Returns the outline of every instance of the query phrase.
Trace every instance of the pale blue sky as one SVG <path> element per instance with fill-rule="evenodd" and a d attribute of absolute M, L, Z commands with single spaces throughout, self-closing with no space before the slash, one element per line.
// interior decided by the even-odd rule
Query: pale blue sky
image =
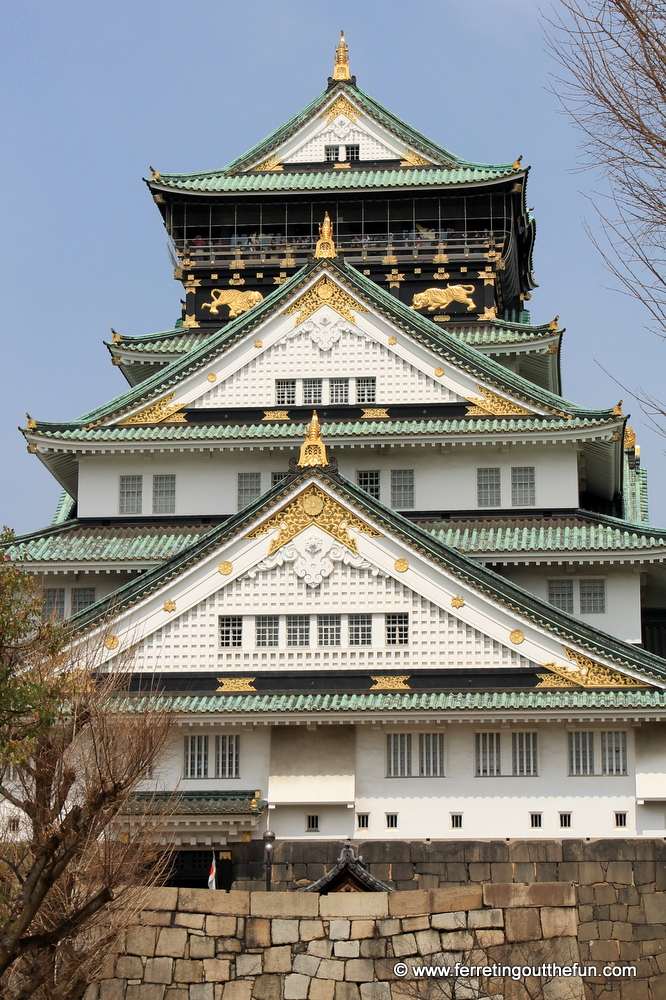
<path fill-rule="evenodd" d="M 17 433 L 26 411 L 43 420 L 69 420 L 120 393 L 127 386 L 102 344 L 111 326 L 130 335 L 169 329 L 179 314 L 180 284 L 173 280 L 159 214 L 142 180 L 151 164 L 160 170 L 185 172 L 222 166 L 288 119 L 325 87 L 340 27 L 346 30 L 352 70 L 362 87 L 398 115 L 463 158 L 507 162 L 522 153 L 532 168 L 527 197 L 537 217 L 536 274 L 539 285 L 530 304 L 535 323 L 559 314 L 566 329 L 563 356 L 564 395 L 588 406 L 611 406 L 624 394 L 600 368 L 598 362 L 620 381 L 663 396 L 664 343 L 645 329 L 646 318 L 639 305 L 606 287 L 611 283 L 583 229 L 582 216 L 591 214 L 584 195 L 595 187 L 592 176 L 575 172 L 577 135 L 548 90 L 552 62 L 545 52 L 536 5 L 528 0 L 421 0 L 339 0 L 336 4 L 297 0 L 203 0 L 147 2 L 143 0 L 24 0 L 20 3 L 3 2 L 0 71 L 2 79 L 2 274 L 5 308 L 2 336 L 3 387 L 0 396 L 0 520 L 23 532 L 49 523 L 60 490 Z M 646 428 L 636 405 L 628 402 L 650 480 L 651 522 L 666 523 L 664 440 Z"/>

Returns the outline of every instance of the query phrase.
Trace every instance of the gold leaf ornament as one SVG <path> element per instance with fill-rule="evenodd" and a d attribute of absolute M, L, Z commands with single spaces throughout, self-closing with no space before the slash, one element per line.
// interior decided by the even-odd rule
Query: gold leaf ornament
<path fill-rule="evenodd" d="M 410 675 L 378 675 L 370 677 L 373 682 L 374 682 L 370 690 L 375 691 L 411 690 L 411 686 L 407 683 L 410 679 Z"/>
<path fill-rule="evenodd" d="M 112 650 L 117 649 L 120 641 L 118 637 L 114 635 L 107 635 L 104 640 L 104 645 L 107 649 Z"/>
<path fill-rule="evenodd" d="M 233 569 L 233 565 L 229 560 L 225 560 L 220 562 L 218 566 L 218 572 L 222 575 L 229 575 Z"/>
<path fill-rule="evenodd" d="M 323 305 L 327 305 L 345 319 L 352 323 L 356 324 L 356 318 L 353 314 L 352 310 L 358 313 L 368 313 L 367 309 L 358 302 L 342 288 L 326 276 L 322 276 L 319 280 L 284 311 L 281 315 L 299 314 L 295 322 L 296 327 L 306 320 L 318 310 Z"/>
<path fill-rule="evenodd" d="M 512 643 L 517 645 L 522 643 L 525 639 L 525 636 L 522 630 L 516 629 L 510 632 L 509 638 Z"/>
<path fill-rule="evenodd" d="M 180 412 L 182 405 L 172 403 L 176 392 L 171 392 L 160 400 L 143 409 L 119 422 L 120 426 L 167 422 L 186 422 L 187 416 Z"/>
<path fill-rule="evenodd" d="M 400 558 L 394 561 L 394 568 L 397 572 L 401 573 L 406 572 L 409 568 L 409 563 L 407 559 L 404 558 Z"/>
<path fill-rule="evenodd" d="M 217 679 L 220 685 L 215 692 L 229 692 L 256 691 L 254 685 L 255 677 L 226 677 Z"/>

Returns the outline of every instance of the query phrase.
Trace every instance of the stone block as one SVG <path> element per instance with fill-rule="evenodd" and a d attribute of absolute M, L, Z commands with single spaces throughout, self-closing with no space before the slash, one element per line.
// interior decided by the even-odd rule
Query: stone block
<path fill-rule="evenodd" d="M 604 882 L 606 881 L 605 874 L 600 863 L 596 861 L 588 861 L 578 863 L 579 881 L 583 884 L 589 885 Z"/>
<path fill-rule="evenodd" d="M 253 984 L 251 980 L 235 980 L 226 983 L 224 987 L 223 1000 L 250 1000 L 253 988 Z"/>
<path fill-rule="evenodd" d="M 177 983 L 201 983 L 203 980 L 203 962 L 200 960 L 189 960 L 177 959 L 175 965 L 173 981 Z"/>
<path fill-rule="evenodd" d="M 393 916 L 402 917 L 426 914 L 431 911 L 431 904 L 430 897 L 433 892 L 437 892 L 442 890 L 433 890 L 429 891 L 421 890 L 408 890 L 394 893 L 388 896 L 389 915 Z M 457 910 L 461 907 L 455 907 Z"/>
<path fill-rule="evenodd" d="M 322 959 L 317 956 L 305 954 L 298 954 L 293 958 L 292 972 L 307 976 L 311 978 L 315 976 Z"/>
<path fill-rule="evenodd" d="M 335 1000 L 359 1000 L 359 990 L 357 984 L 352 982 L 338 982 L 335 986 Z"/>
<path fill-rule="evenodd" d="M 316 974 L 316 978 L 323 979 L 341 981 L 344 979 L 344 962 L 331 959 L 323 959 L 320 964 Z"/>
<path fill-rule="evenodd" d="M 510 882 L 513 880 L 513 867 L 511 863 L 493 863 L 491 866 L 491 878 L 492 882 L 500 884 Z"/>
<path fill-rule="evenodd" d="M 617 894 L 615 888 L 609 884 L 602 884 L 594 886 L 594 898 L 597 905 L 607 905 L 615 903 L 617 900 Z"/>
<path fill-rule="evenodd" d="M 561 862 L 558 867 L 558 879 L 553 879 L 553 881 L 558 880 L 564 882 L 570 882 L 577 883 L 581 882 L 579 864 L 576 862 Z"/>
<path fill-rule="evenodd" d="M 548 939 L 565 936 L 576 936 L 578 927 L 577 910 L 573 907 L 543 907 L 540 912 L 543 937 Z"/>
<path fill-rule="evenodd" d="M 319 916 L 319 896 L 315 894 L 255 891 L 251 895 L 251 907 L 250 912 L 252 916 L 287 919 L 296 917 L 315 918 Z"/>
<path fill-rule="evenodd" d="M 469 912 L 468 923 L 469 928 L 500 928 L 504 926 L 504 916 L 502 910 L 496 908 Z"/>
<path fill-rule="evenodd" d="M 606 877 L 607 881 L 614 884 L 631 885 L 633 882 L 633 864 L 629 861 L 611 861 L 608 866 Z"/>
<path fill-rule="evenodd" d="M 377 932 L 377 923 L 373 920 L 353 920 L 351 926 L 351 939 L 359 939 L 376 937 Z"/>
<path fill-rule="evenodd" d="M 167 887 L 155 887 L 144 891 L 142 906 L 142 911 L 173 911 L 178 909 L 178 889 Z"/>
<path fill-rule="evenodd" d="M 330 958 L 332 953 L 333 945 L 331 941 L 326 939 L 322 940 L 309 941 L 307 948 L 307 953 L 322 958 Z"/>
<path fill-rule="evenodd" d="M 115 973 L 118 978 L 131 979 L 141 979 L 143 976 L 143 963 L 140 957 L 132 955 L 128 955 L 118 957 L 115 969 Z"/>
<path fill-rule="evenodd" d="M 483 885 L 483 901 L 486 906 L 494 908 L 560 906 L 573 906 L 577 904 L 575 889 L 573 885 L 566 883 L 556 883 L 539 882 L 527 884 L 518 883 L 488 884 Z"/>
<path fill-rule="evenodd" d="M 157 956 L 166 956 L 183 959 L 188 936 L 186 928 L 161 928 L 154 953 Z"/>
<path fill-rule="evenodd" d="M 384 958 L 386 955 L 386 939 L 365 939 L 360 942 L 360 956 L 370 958 Z"/>
<path fill-rule="evenodd" d="M 439 951 L 441 946 L 440 939 L 440 935 L 437 930 L 427 930 L 417 931 L 415 935 L 418 952 L 421 956 L 431 955 Z"/>
<path fill-rule="evenodd" d="M 217 937 L 218 936 L 235 936 L 237 928 L 235 917 L 211 915 L 206 916 L 205 925 L 206 933 L 211 936 Z"/>
<path fill-rule="evenodd" d="M 125 1000 L 125 996 L 127 983 L 125 979 L 113 978 L 104 981 L 100 983 L 99 996 L 99 1000 Z"/>
<path fill-rule="evenodd" d="M 280 976 L 276 975 L 261 975 L 256 978 L 253 989 L 252 996 L 256 1000 L 281 1000 L 281 991 L 282 981 Z"/>
<path fill-rule="evenodd" d="M 467 866 L 464 863 L 450 862 L 447 865 L 447 872 L 445 881 L 451 884 L 457 883 L 464 884 L 468 882 Z"/>
<path fill-rule="evenodd" d="M 513 881 L 523 883 L 529 883 L 537 881 L 537 864 L 534 862 L 521 862 L 512 864 L 513 874 Z M 544 879 L 539 881 L 546 881 Z"/>
<path fill-rule="evenodd" d="M 650 885 L 654 883 L 656 878 L 656 867 L 654 861 L 636 861 L 633 866 L 633 880 L 635 885 L 639 886 L 646 885 Z"/>
<path fill-rule="evenodd" d="M 369 959 L 362 959 L 351 959 L 346 962 L 345 971 L 345 980 L 349 982 L 372 982 L 374 978 L 374 963 Z"/>
<path fill-rule="evenodd" d="M 149 983 L 158 983 L 169 984 L 172 982 L 173 964 L 173 958 L 167 957 L 160 957 L 156 958 L 147 958 L 143 979 Z"/>
<path fill-rule="evenodd" d="M 215 941 L 213 937 L 197 936 L 190 936 L 189 947 L 189 957 L 194 959 L 215 958 Z"/>
<path fill-rule="evenodd" d="M 443 913 L 434 913 L 431 919 L 431 927 L 442 930 L 456 930 L 467 926 L 467 915 L 465 911 L 454 911 Z"/>
<path fill-rule="evenodd" d="M 212 891 L 205 889 L 190 889 L 180 888 L 178 892 L 178 912 L 189 912 L 235 916 L 246 916 L 249 912 L 249 905 L 250 893 L 238 891 L 225 892 L 220 890 Z"/>
<path fill-rule="evenodd" d="M 521 942 L 539 940 L 542 935 L 538 910 L 530 907 L 519 908 L 514 907 L 506 911 L 505 925 L 506 938 L 508 942 Z"/>
<path fill-rule="evenodd" d="M 619 957 L 619 947 L 617 942 L 599 940 L 590 942 L 590 953 L 592 960 L 601 961 L 617 961 Z"/>
<path fill-rule="evenodd" d="M 647 917 L 644 908 L 640 906 L 627 906 L 627 921 L 634 925 L 647 923 Z"/>
<path fill-rule="evenodd" d="M 230 977 L 230 961 L 225 959 L 212 958 L 203 960 L 203 968 L 204 980 L 207 982 L 227 982 Z"/>
<path fill-rule="evenodd" d="M 378 893 L 330 893 L 321 897 L 320 902 L 320 914 L 322 918 L 327 919 L 355 917 L 375 917 L 380 918 L 388 916 L 389 911 L 388 907 L 389 894 L 384 892 Z"/>
<path fill-rule="evenodd" d="M 310 985 L 309 996 L 309 1000 L 333 1000 L 336 985 L 335 981 L 327 980 L 313 979 Z"/>
<path fill-rule="evenodd" d="M 615 922 L 627 922 L 628 907 L 623 904 L 617 903 L 609 905 L 609 918 Z"/>
<path fill-rule="evenodd" d="M 397 935 L 392 939 L 394 954 L 397 958 L 417 954 L 417 948 L 415 936 L 409 932 L 409 934 Z"/>
<path fill-rule="evenodd" d="M 331 920 L 329 927 L 329 933 L 328 935 L 330 940 L 345 940 L 349 939 L 351 930 L 351 924 L 350 920 Z M 348 895 L 347 893 L 342 895 Z"/>
<path fill-rule="evenodd" d="M 216 954 L 234 955 L 242 951 L 242 941 L 235 937 L 221 937 L 216 940 Z"/>
<path fill-rule="evenodd" d="M 360 990 L 361 1000 L 391 1000 L 390 987 L 388 983 L 371 982 L 360 984 Z"/>
<path fill-rule="evenodd" d="M 463 930 L 458 931 L 442 932 L 440 936 L 441 944 L 442 951 L 464 951 L 474 947 L 474 937 L 469 931 Z"/>
<path fill-rule="evenodd" d="M 612 926 L 611 937 L 622 942 L 627 942 L 633 940 L 633 926 L 627 922 L 615 921 Z"/>
<path fill-rule="evenodd" d="M 599 937 L 599 931 L 597 922 L 591 921 L 579 924 L 578 933 L 578 937 L 579 941 L 588 941 L 597 940 Z"/>
<path fill-rule="evenodd" d="M 402 921 L 402 932 L 414 932 L 429 929 L 430 925 L 430 918 L 427 914 L 422 916 L 404 918 Z"/>
<path fill-rule="evenodd" d="M 271 921 L 271 933 L 272 943 L 276 945 L 288 943 L 293 943 L 299 941 L 299 920 L 275 919 Z"/>
<path fill-rule="evenodd" d="M 308 942 L 312 940 L 324 938 L 325 934 L 322 921 L 320 920 L 301 920 L 299 927 L 300 940 L 304 942 Z"/>
<path fill-rule="evenodd" d="M 189 987 L 189 1000 L 215 1000 L 214 988 L 213 984 L 196 984 Z"/>
<path fill-rule="evenodd" d="M 310 977 L 303 975 L 293 973 L 285 976 L 284 987 L 284 1000 L 306 1000 L 310 984 Z"/>
<path fill-rule="evenodd" d="M 262 971 L 262 954 L 239 954 L 236 960 L 236 976 L 239 978 L 250 976 L 260 975 Z"/>
<path fill-rule="evenodd" d="M 161 984 L 128 984 L 125 996 L 126 1000 L 163 1000 L 166 987 Z"/>
<path fill-rule="evenodd" d="M 155 945 L 157 933 L 157 928 L 146 926 L 139 926 L 133 928 L 128 932 L 125 950 L 128 954 L 149 957 L 153 957 L 155 953 Z M 186 931 L 181 932 L 184 936 L 183 945 L 183 949 L 187 935 Z"/>
<path fill-rule="evenodd" d="M 641 958 L 640 951 L 640 943 L 636 942 L 626 941 L 619 941 L 619 949 L 620 961 L 624 962 L 637 961 Z M 663 972 L 666 972 L 666 968 L 664 968 Z M 659 963 L 659 958 L 657 958 L 657 962 Z"/>
<path fill-rule="evenodd" d="M 174 925 L 196 930 L 202 930 L 204 925 L 205 915 L 203 914 L 187 913 L 176 913 L 174 919 Z"/>
<path fill-rule="evenodd" d="M 244 936 L 245 940 L 245 947 L 250 949 L 271 947 L 271 920 L 264 918 L 248 917 L 245 922 Z"/>
<path fill-rule="evenodd" d="M 400 919 L 388 919 L 386 920 L 380 920 L 377 923 L 379 937 L 388 937 L 400 933 L 401 927 Z"/>
<path fill-rule="evenodd" d="M 505 934 L 503 930 L 499 929 L 479 929 L 475 935 L 477 943 L 481 948 L 487 948 L 493 946 L 505 944 Z"/>
<path fill-rule="evenodd" d="M 649 923 L 666 923 L 666 893 L 662 892 L 657 892 L 650 894 L 645 894 L 643 898 L 643 903 L 645 910 L 647 919 Z"/>
<path fill-rule="evenodd" d="M 360 953 L 360 942 L 357 940 L 340 940 L 335 942 L 333 951 L 335 956 L 339 958 L 358 958 Z"/>
<path fill-rule="evenodd" d="M 264 972 L 277 974 L 291 971 L 291 965 L 292 959 L 290 946 L 286 945 L 285 946 L 273 947 L 266 949 L 263 954 Z"/>
<path fill-rule="evenodd" d="M 396 978 L 393 968 L 395 963 L 395 958 L 378 959 L 374 963 L 375 971 L 375 978 L 379 981 L 386 981 L 395 982 Z"/>
<path fill-rule="evenodd" d="M 483 906 L 483 885 L 469 885 L 462 886 L 452 886 L 429 891 L 429 913 L 438 913 L 477 910 Z"/>
<path fill-rule="evenodd" d="M 138 913 L 139 923 L 146 925 L 157 926 L 170 926 L 174 915 L 171 911 L 146 911 L 139 914 Z"/>
<path fill-rule="evenodd" d="M 469 864 L 469 880 L 472 882 L 481 882 L 490 881 L 490 863 L 486 862 L 473 862 Z"/>

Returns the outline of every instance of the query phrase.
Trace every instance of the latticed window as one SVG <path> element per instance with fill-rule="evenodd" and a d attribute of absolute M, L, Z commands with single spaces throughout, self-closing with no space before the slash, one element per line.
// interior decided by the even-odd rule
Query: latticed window
<path fill-rule="evenodd" d="M 238 778 L 240 771 L 239 752 L 240 754 L 240 736 L 236 735 L 232 736 L 218 736 L 215 737 L 215 771 L 216 777 L 227 778 Z"/>
<path fill-rule="evenodd" d="M 365 470 L 357 472 L 357 485 L 376 499 L 380 499 L 380 474 L 379 470 L 374 470 L 368 471 Z"/>
<path fill-rule="evenodd" d="M 414 470 L 391 470 L 391 506 L 394 508 L 414 508 Z"/>
<path fill-rule="evenodd" d="M 537 733 L 533 732 L 517 732 L 512 734 L 513 768 L 513 774 L 520 776 L 528 776 L 537 775 Z"/>
<path fill-rule="evenodd" d="M 365 403 L 372 403 L 376 402 L 376 377 L 364 377 L 356 379 L 356 402 L 360 404 Z"/>
<path fill-rule="evenodd" d="M 275 486 L 281 482 L 287 477 L 288 473 L 286 472 L 271 472 L 271 487 Z"/>
<path fill-rule="evenodd" d="M 579 582 L 580 610 L 580 614 L 595 613 L 605 613 L 606 609 L 606 591 L 604 579 L 586 579 Z"/>
<path fill-rule="evenodd" d="M 185 778 L 208 778 L 209 737 L 200 735 L 199 736 L 186 736 L 184 739 L 184 774 Z"/>
<path fill-rule="evenodd" d="M 548 602 L 561 610 L 574 614 L 574 597 L 573 580 L 564 579 L 548 581 Z"/>
<path fill-rule="evenodd" d="M 348 617 L 348 641 L 350 646 L 372 645 L 372 614 L 350 614 Z"/>
<path fill-rule="evenodd" d="M 257 616 L 255 623 L 256 633 L 256 645 L 259 647 L 277 647 L 279 644 L 279 616 L 274 615 L 268 616 Z"/>
<path fill-rule="evenodd" d="M 341 615 L 319 615 L 317 620 L 318 632 L 318 646 L 339 646 L 341 642 Z"/>
<path fill-rule="evenodd" d="M 511 469 L 512 506 L 531 506 L 535 505 L 535 467 L 516 467 Z"/>
<path fill-rule="evenodd" d="M 275 386 L 276 405 L 294 405 L 296 402 L 296 380 L 289 379 L 287 380 L 277 380 Z"/>
<path fill-rule="evenodd" d="M 43 597 L 44 601 L 43 608 L 43 618 L 48 619 L 53 618 L 58 620 L 64 618 L 65 608 L 65 588 L 46 588 L 43 592 Z"/>
<path fill-rule="evenodd" d="M 325 148 L 325 157 L 326 161 L 331 162 L 337 162 L 339 157 L 339 145 L 326 145 Z"/>
<path fill-rule="evenodd" d="M 345 155 L 346 161 L 358 161 L 360 158 L 360 144 L 349 144 L 345 146 Z"/>
<path fill-rule="evenodd" d="M 219 645 L 222 647 L 242 647 L 242 616 L 219 616 Z"/>
<path fill-rule="evenodd" d="M 477 503 L 479 507 L 501 506 L 501 470 L 498 468 L 479 468 L 477 471 Z"/>
<path fill-rule="evenodd" d="M 119 493 L 119 514 L 123 515 L 138 514 L 142 514 L 142 483 L 143 477 L 140 475 L 120 476 Z"/>
<path fill-rule="evenodd" d="M 322 403 L 322 393 L 323 391 L 321 379 L 303 379 L 303 405 L 316 405 Z"/>
<path fill-rule="evenodd" d="M 347 404 L 349 401 L 349 380 L 346 378 L 332 378 L 329 383 L 330 399 L 330 404 Z"/>
<path fill-rule="evenodd" d="M 501 774 L 500 733 L 476 733 L 476 772 L 477 776 L 496 776 Z"/>
<path fill-rule="evenodd" d="M 409 642 L 409 613 L 390 613 L 385 615 L 386 645 L 407 645 Z"/>
<path fill-rule="evenodd" d="M 602 731 L 601 736 L 601 772 L 605 775 L 627 775 L 627 752 L 626 731 Z"/>
<path fill-rule="evenodd" d="M 569 755 L 569 775 L 594 775 L 594 733 L 587 731 L 576 731 L 568 733 Z"/>
<path fill-rule="evenodd" d="M 73 615 L 95 603 L 95 587 L 77 587 L 72 589 L 71 596 L 71 601 L 72 605 L 71 610 L 72 615 Z"/>
<path fill-rule="evenodd" d="M 310 619 L 308 615 L 289 615 L 287 618 L 287 646 L 309 646 L 310 642 L 309 634 L 310 632 Z"/>
<path fill-rule="evenodd" d="M 444 776 L 444 733 L 420 733 L 419 738 L 419 776 Z"/>
<path fill-rule="evenodd" d="M 164 514 L 175 513 L 176 481 L 176 475 L 155 475 L 153 478 L 153 513 L 158 514 Z"/>
<path fill-rule="evenodd" d="M 242 509 L 261 495 L 261 473 L 238 473 L 238 495 L 237 499 L 238 505 L 238 511 Z"/>
<path fill-rule="evenodd" d="M 412 735 L 408 733 L 387 734 L 387 777 L 412 776 Z"/>

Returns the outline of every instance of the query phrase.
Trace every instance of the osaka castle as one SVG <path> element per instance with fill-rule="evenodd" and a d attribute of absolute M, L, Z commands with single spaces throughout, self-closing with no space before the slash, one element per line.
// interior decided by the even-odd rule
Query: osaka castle
<path fill-rule="evenodd" d="M 172 329 L 155 333 L 115 333 L 105 347 L 125 384 L 115 398 L 75 420 L 27 419 L 26 446 L 63 488 L 51 526 L 14 538 L 11 552 L 43 585 L 47 614 L 69 619 L 73 643 L 94 650 L 100 670 L 131 663 L 133 698 L 157 686 L 178 717 L 178 738 L 158 778 L 159 790 L 181 792 L 165 838 L 183 854 L 257 840 L 270 828 L 279 841 L 666 837 L 666 529 L 649 526 L 645 473 L 636 439 L 619 404 L 596 410 L 561 395 L 559 319 L 531 322 L 535 221 L 526 206 L 528 165 L 468 162 L 413 129 L 357 86 L 342 36 L 327 87 L 301 111 L 229 165 L 181 175 L 154 168 L 145 183 L 165 227 L 184 306 Z"/>

